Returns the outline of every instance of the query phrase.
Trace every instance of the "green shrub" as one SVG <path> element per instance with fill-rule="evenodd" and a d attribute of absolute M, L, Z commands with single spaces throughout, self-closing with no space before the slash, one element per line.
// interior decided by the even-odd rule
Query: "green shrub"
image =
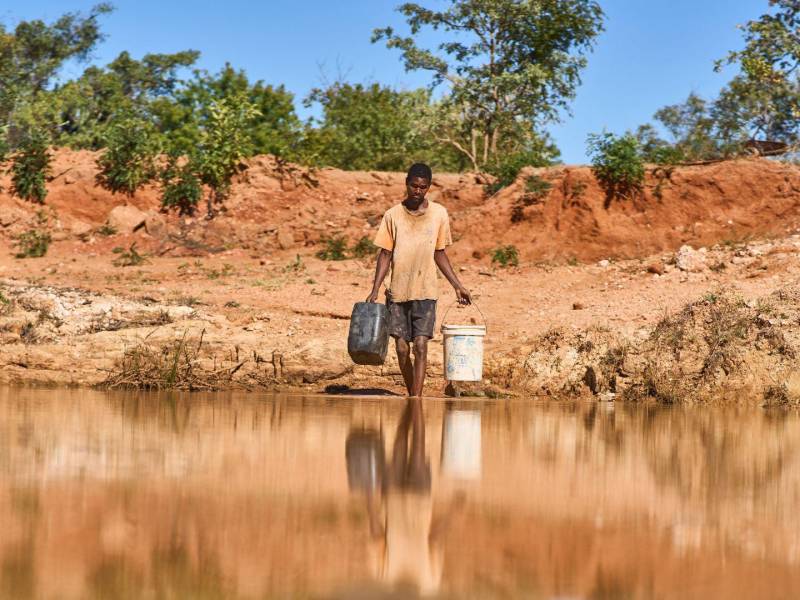
<path fill-rule="evenodd" d="M 121 193 L 131 196 L 139 189 L 153 179 L 157 175 L 156 161 L 161 149 L 158 134 L 153 124 L 134 115 L 127 114 L 117 117 L 109 126 L 104 139 L 106 149 L 97 161 L 98 168 L 97 183 L 113 193 Z"/>
<path fill-rule="evenodd" d="M 537 175 L 531 175 L 526 179 L 525 186 L 525 191 L 516 201 L 512 208 L 511 219 L 512 223 L 517 223 L 525 219 L 524 209 L 541 201 L 552 189 L 552 184 Z"/>
<path fill-rule="evenodd" d="M 49 151 L 49 138 L 41 130 L 32 130 L 22 139 L 18 149 L 11 157 L 11 167 L 12 193 L 23 199 L 43 204 L 47 193 L 46 180 L 50 173 L 51 157 Z"/>
<path fill-rule="evenodd" d="M 37 229 L 30 229 L 19 236 L 16 241 L 16 245 L 17 249 L 16 258 L 36 258 L 45 256 L 52 240 L 51 236 L 48 232 Z"/>
<path fill-rule="evenodd" d="M 352 248 L 351 251 L 352 256 L 356 258 L 362 258 L 374 256 L 377 251 L 377 247 L 368 236 L 362 236 Z"/>
<path fill-rule="evenodd" d="M 208 214 L 213 217 L 215 204 L 221 204 L 229 195 L 233 177 L 247 169 L 243 159 L 251 154 L 253 149 L 251 132 L 253 120 L 261 114 L 242 92 L 217 101 L 213 101 L 209 109 L 209 118 L 201 133 L 196 157 L 197 173 L 201 182 L 209 187 L 210 193 L 208 199 Z"/>
<path fill-rule="evenodd" d="M 180 215 L 189 215 L 193 214 L 202 195 L 202 187 L 199 179 L 195 173 L 194 165 L 191 160 L 187 160 L 183 165 L 178 165 L 179 157 L 172 153 L 168 158 L 165 166 L 160 175 L 162 195 L 161 200 L 162 208 L 166 209 L 177 208 Z"/>
<path fill-rule="evenodd" d="M 495 194 L 500 190 L 514 183 L 522 169 L 527 166 L 542 167 L 552 165 L 552 155 L 542 151 L 523 151 L 499 156 L 486 166 L 486 171 L 496 178 L 495 182 L 489 184 L 485 187 L 485 191 L 489 194 Z"/>
<path fill-rule="evenodd" d="M 97 234 L 106 237 L 111 236 L 117 234 L 116 228 L 111 225 L 106 223 L 96 230 Z"/>
<path fill-rule="evenodd" d="M 134 242 L 127 251 L 120 247 L 116 248 L 112 251 L 120 256 L 111 263 L 115 266 L 122 267 L 137 266 L 144 263 L 147 260 L 145 256 L 138 253 L 136 249 L 136 243 Z"/>
<path fill-rule="evenodd" d="M 619 197 L 628 198 L 641 191 L 644 181 L 645 171 L 639 143 L 633 135 L 629 134 L 618 136 L 611 133 L 591 134 L 588 138 L 589 151 L 592 158 L 592 167 L 596 177 L 607 193 L 607 202 Z"/>
<path fill-rule="evenodd" d="M 316 253 L 316 257 L 322 260 L 329 261 L 340 261 L 346 259 L 347 245 L 347 239 L 343 236 L 334 236 L 322 239 L 322 243 L 324 244 L 324 248 Z"/>
<path fill-rule="evenodd" d="M 510 267 L 508 266 L 517 267 L 519 264 L 519 257 L 517 248 L 513 245 L 508 245 L 495 248 L 492 252 L 492 264 L 498 264 L 502 267 Z"/>

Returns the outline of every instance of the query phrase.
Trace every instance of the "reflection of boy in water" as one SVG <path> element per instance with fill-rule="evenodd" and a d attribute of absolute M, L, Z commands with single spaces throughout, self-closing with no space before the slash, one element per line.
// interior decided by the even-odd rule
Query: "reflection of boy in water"
<path fill-rule="evenodd" d="M 368 506 L 371 532 L 375 545 L 375 568 L 378 579 L 391 586 L 409 584 L 418 589 L 421 595 L 435 593 L 441 585 L 443 561 L 442 535 L 446 528 L 451 511 L 439 518 L 433 518 L 433 501 L 431 493 L 431 469 L 425 453 L 425 432 L 422 405 L 420 398 L 409 398 L 398 426 L 395 440 L 383 487 L 383 509 L 385 513 L 381 519 L 379 502 L 372 493 L 368 493 Z M 463 504 L 463 499 L 459 498 L 458 505 Z"/>

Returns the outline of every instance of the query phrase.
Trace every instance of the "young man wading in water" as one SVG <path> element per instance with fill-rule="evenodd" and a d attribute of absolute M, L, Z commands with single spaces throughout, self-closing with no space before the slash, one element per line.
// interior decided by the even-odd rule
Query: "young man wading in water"
<path fill-rule="evenodd" d="M 373 288 L 366 302 L 376 302 L 380 288 L 390 268 L 392 272 L 390 283 L 386 291 L 390 335 L 395 338 L 398 360 L 409 396 L 418 397 L 422 395 L 427 363 L 427 344 L 434 334 L 438 293 L 437 267 L 454 288 L 459 304 L 466 305 L 471 304 L 471 295 L 458 280 L 444 250 L 452 242 L 447 209 L 425 198 L 432 181 L 432 170 L 425 164 L 414 164 L 409 170 L 406 180 L 406 200 L 386 211 L 375 239 L 375 244 L 380 248 Z M 411 347 L 415 358 L 412 365 Z"/>

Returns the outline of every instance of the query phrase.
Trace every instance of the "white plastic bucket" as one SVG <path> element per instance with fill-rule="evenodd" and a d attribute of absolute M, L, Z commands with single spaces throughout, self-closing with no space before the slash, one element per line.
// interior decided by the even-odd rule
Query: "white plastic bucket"
<path fill-rule="evenodd" d="M 482 377 L 483 351 L 483 341 L 486 334 L 486 327 L 482 325 L 451 325 L 443 324 L 441 328 L 444 344 L 444 355 L 445 379 L 449 381 L 480 381 Z"/>

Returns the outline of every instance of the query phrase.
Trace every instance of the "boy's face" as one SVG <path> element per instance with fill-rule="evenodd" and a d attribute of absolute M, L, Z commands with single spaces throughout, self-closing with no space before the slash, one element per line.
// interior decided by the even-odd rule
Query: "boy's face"
<path fill-rule="evenodd" d="M 406 180 L 407 192 L 407 198 L 416 202 L 422 202 L 424 199 L 426 194 L 430 187 L 431 181 L 422 177 L 411 177 Z"/>

